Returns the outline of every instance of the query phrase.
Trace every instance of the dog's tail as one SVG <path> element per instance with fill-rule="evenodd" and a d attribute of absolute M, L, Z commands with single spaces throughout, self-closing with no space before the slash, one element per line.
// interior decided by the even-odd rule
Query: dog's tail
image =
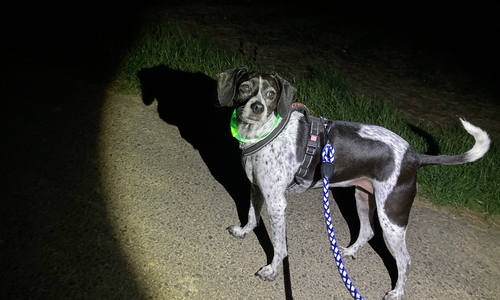
<path fill-rule="evenodd" d="M 468 151 L 464 153 L 455 156 L 441 155 L 435 156 L 427 155 L 423 154 L 419 155 L 420 161 L 421 166 L 432 165 L 453 165 L 462 164 L 475 161 L 479 159 L 484 156 L 489 149 L 490 145 L 490 139 L 487 133 L 483 130 L 462 119 L 460 119 L 466 131 L 474 137 L 475 141 L 475 145 Z"/>

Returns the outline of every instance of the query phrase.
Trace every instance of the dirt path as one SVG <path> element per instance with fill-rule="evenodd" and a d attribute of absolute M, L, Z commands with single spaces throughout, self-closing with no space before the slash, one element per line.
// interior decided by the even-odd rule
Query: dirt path
<path fill-rule="evenodd" d="M 289 263 L 273 282 L 265 282 L 252 275 L 265 264 L 269 244 L 265 244 L 265 231 L 256 231 L 242 240 L 232 238 L 225 229 L 228 225 L 239 224 L 238 215 L 247 213 L 242 200 L 248 196 L 248 183 L 238 164 L 240 157 L 229 155 L 228 144 L 219 142 L 207 145 L 205 137 L 210 136 L 209 141 L 232 139 L 221 131 L 216 132 L 212 129 L 227 125 L 223 118 L 212 118 L 223 109 L 200 103 L 191 112 L 196 116 L 209 115 L 203 121 L 206 129 L 191 126 L 192 120 L 187 118 L 175 119 L 175 113 L 193 107 L 192 103 L 163 103 L 145 106 L 139 97 L 109 95 L 103 107 L 100 145 L 102 161 L 103 192 L 109 218 L 115 231 L 115 237 L 134 277 L 147 299 L 348 299 L 349 295 L 338 275 L 327 238 L 321 204 L 321 194 L 318 189 L 287 197 L 287 235 L 289 254 Z M 412 211 L 407 236 L 408 249 L 412 258 L 412 265 L 404 299 L 498 299 L 500 288 L 497 281 L 500 274 L 500 234 L 482 231 L 428 208 L 415 206 Z M 381 299 L 390 288 L 394 263 L 381 235 L 377 234 L 370 243 L 361 249 L 356 260 L 344 260 L 350 275 L 364 299 Z M 356 235 L 355 226 L 354 206 L 346 209 L 353 200 L 336 194 L 336 199 L 345 204 L 342 210 L 333 203 L 332 212 L 337 239 L 340 245 L 346 245 Z M 173 83 L 169 90 L 186 85 L 180 80 Z M 267 214 L 263 211 L 263 221 L 268 226 Z"/>

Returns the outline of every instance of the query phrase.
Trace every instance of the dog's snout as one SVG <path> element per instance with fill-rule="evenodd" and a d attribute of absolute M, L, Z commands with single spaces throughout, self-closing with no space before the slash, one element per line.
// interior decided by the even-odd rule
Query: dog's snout
<path fill-rule="evenodd" d="M 251 108 L 253 113 L 258 114 L 259 114 L 263 113 L 264 109 L 264 107 L 261 103 L 257 102 L 256 102 L 252 104 L 251 103 Z"/>

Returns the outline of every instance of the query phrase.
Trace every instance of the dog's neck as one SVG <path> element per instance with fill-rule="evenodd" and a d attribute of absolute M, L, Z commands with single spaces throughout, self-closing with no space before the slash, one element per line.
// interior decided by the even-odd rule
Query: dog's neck
<path fill-rule="evenodd" d="M 240 120 L 237 120 L 237 127 L 236 125 L 237 134 L 241 137 L 240 141 L 240 145 L 243 147 L 245 145 L 253 144 L 261 140 L 270 134 L 272 134 L 272 131 L 282 122 L 284 122 L 284 119 L 272 113 L 266 122 L 262 124 L 255 124 L 244 122 Z"/>
<path fill-rule="evenodd" d="M 239 139 L 240 143 L 240 149 L 242 149 L 242 156 L 245 157 L 256 153 L 265 146 L 274 140 L 284 130 L 290 119 L 290 114 L 288 114 L 282 118 L 274 114 L 273 113 L 274 118 L 269 119 L 261 126 L 257 126 L 256 124 L 242 123 L 238 124 L 236 127 L 239 133 L 239 134 L 243 134 L 239 137 L 245 137 L 249 138 L 245 141 L 242 141 L 242 139 Z M 248 140 L 252 138 L 256 140 Z"/>

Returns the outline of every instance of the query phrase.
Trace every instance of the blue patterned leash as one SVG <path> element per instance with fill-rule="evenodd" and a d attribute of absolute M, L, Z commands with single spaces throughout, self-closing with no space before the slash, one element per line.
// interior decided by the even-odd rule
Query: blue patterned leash
<path fill-rule="evenodd" d="M 327 142 L 322 151 L 322 160 L 321 171 L 323 179 L 323 203 L 325 220 L 332 250 L 338 270 L 346 287 L 354 299 L 362 300 L 363 298 L 358 292 L 348 275 L 347 270 L 346 270 L 336 241 L 335 234 L 330 212 L 329 197 L 329 178 L 332 177 L 334 171 L 334 167 L 333 163 L 335 155 L 335 151 L 328 138 L 329 127 L 326 132 Z"/>

